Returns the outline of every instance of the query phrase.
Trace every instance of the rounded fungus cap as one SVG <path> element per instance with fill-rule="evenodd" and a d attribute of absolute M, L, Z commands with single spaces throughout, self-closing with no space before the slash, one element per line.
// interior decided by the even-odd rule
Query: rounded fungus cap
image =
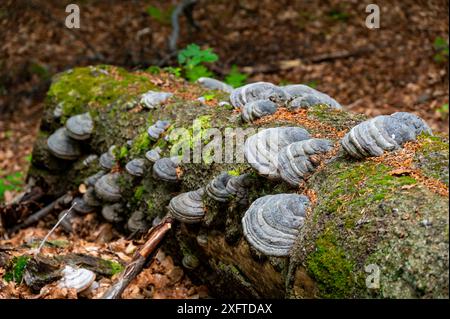
<path fill-rule="evenodd" d="M 315 159 L 314 155 L 322 154 L 328 152 L 333 147 L 333 143 L 331 141 L 324 139 L 313 139 L 315 138 L 293 143 L 283 148 L 278 155 L 278 161 L 279 165 L 278 169 L 280 175 L 283 180 L 292 186 L 297 186 L 304 178 L 315 170 L 315 168 L 319 163 Z"/>
<path fill-rule="evenodd" d="M 126 164 L 125 168 L 128 173 L 133 176 L 140 177 L 144 175 L 145 171 L 145 160 L 140 158 L 138 158 L 130 161 Z"/>
<path fill-rule="evenodd" d="M 175 182 L 179 180 L 178 172 L 177 172 L 180 161 L 179 158 L 176 156 L 169 158 L 161 158 L 157 160 L 154 164 L 152 168 L 153 173 L 153 177 L 164 181 L 171 182 Z"/>
<path fill-rule="evenodd" d="M 116 204 L 107 205 L 103 206 L 101 213 L 102 215 L 105 219 L 106 220 L 111 223 L 117 223 L 123 221 L 123 205 L 119 203 L 114 203 Z"/>
<path fill-rule="evenodd" d="M 404 122 L 392 116 L 381 115 L 363 122 L 353 127 L 344 137 L 341 141 L 342 148 L 352 157 L 361 158 L 375 156 L 381 156 L 386 151 L 392 151 L 398 149 L 406 142 L 416 139 L 416 128 L 409 126 Z"/>
<path fill-rule="evenodd" d="M 81 154 L 81 149 L 79 143 L 68 136 L 66 128 L 60 128 L 56 131 L 51 135 L 50 135 L 47 141 L 47 145 L 50 151 L 55 157 L 66 160 L 74 160 L 78 158 Z"/>
<path fill-rule="evenodd" d="M 295 142 L 305 140 L 310 138 L 309 134 L 305 129 L 298 127 L 278 127 L 265 129 L 249 137 L 244 144 L 244 155 L 248 163 L 261 175 L 273 179 L 279 179 L 278 166 L 278 154 L 280 150 L 286 146 Z"/>
<path fill-rule="evenodd" d="M 160 156 L 161 151 L 162 151 L 160 147 L 157 147 L 153 149 L 146 152 L 145 156 L 147 160 L 151 163 L 155 163 L 157 160 L 161 158 L 161 154 Z"/>
<path fill-rule="evenodd" d="M 432 135 L 432 130 L 424 120 L 418 116 L 412 113 L 406 112 L 396 112 L 391 115 L 391 117 L 398 119 L 409 127 L 413 129 L 414 129 L 416 135 L 420 135 L 421 133 L 425 133 L 431 135 Z"/>
<path fill-rule="evenodd" d="M 269 100 L 257 100 L 255 101 L 249 102 L 244 105 L 241 111 L 242 119 L 246 122 L 251 122 L 261 117 L 275 113 L 277 109 L 277 105 L 273 102 Z"/>
<path fill-rule="evenodd" d="M 100 178 L 95 184 L 95 192 L 98 198 L 104 201 L 109 202 L 118 202 L 122 197 L 120 187 L 118 183 L 118 178 L 119 180 L 120 174 L 118 173 L 108 173 Z"/>
<path fill-rule="evenodd" d="M 85 113 L 76 115 L 69 118 L 64 126 L 66 127 L 68 136 L 76 140 L 84 140 L 89 139 L 92 133 L 94 128 L 94 124 L 92 119 L 89 113 Z"/>
<path fill-rule="evenodd" d="M 236 108 L 242 108 L 246 104 L 253 101 L 260 100 L 270 100 L 276 103 L 282 103 L 289 97 L 284 90 L 273 84 L 268 82 L 257 82 L 255 83 L 247 84 L 232 91 L 230 97 L 231 104 Z"/>
<path fill-rule="evenodd" d="M 293 109 L 301 107 L 302 108 L 307 108 L 319 104 L 325 104 L 333 108 L 342 109 L 342 107 L 336 100 L 332 98 L 328 95 L 324 93 L 302 84 L 294 84 L 280 87 L 285 91 L 288 96 L 289 101 L 288 106 Z"/>
<path fill-rule="evenodd" d="M 305 211 L 309 204 L 309 200 L 306 196 L 295 194 L 278 194 L 276 195 L 269 195 L 259 198 L 253 202 L 246 212 L 242 220 L 243 232 L 246 239 L 251 246 L 265 255 L 282 257 L 288 255 L 299 233 L 299 229 L 303 226 L 305 215 Z"/>
<path fill-rule="evenodd" d="M 206 194 L 211 198 L 216 201 L 221 202 L 227 202 L 230 198 L 232 194 L 229 191 L 226 187 L 229 180 L 230 180 L 231 176 L 227 172 L 223 172 L 212 180 L 206 187 Z"/>
<path fill-rule="evenodd" d="M 108 150 L 107 152 L 103 153 L 100 157 L 99 161 L 100 165 L 103 169 L 109 170 L 115 165 L 116 161 L 114 154 L 114 151 L 116 147 L 115 145 L 112 145 Z"/>
<path fill-rule="evenodd" d="M 90 270 L 82 268 L 76 268 L 66 265 L 62 272 L 63 277 L 61 279 L 59 283 L 59 287 L 63 288 L 72 289 L 76 289 L 77 293 L 81 292 L 87 289 L 92 285 L 95 280 L 96 276 L 94 272 Z"/>
<path fill-rule="evenodd" d="M 171 199 L 169 206 L 169 211 L 173 217 L 182 222 L 187 223 L 195 223 L 199 222 L 203 219 L 205 212 L 205 208 L 202 199 L 205 189 L 201 188 L 194 191 L 183 193 Z"/>
<path fill-rule="evenodd" d="M 97 207 L 103 205 L 97 197 L 95 191 L 94 186 L 88 186 L 88 187 L 82 198 L 86 205 L 93 207 Z"/>
<path fill-rule="evenodd" d="M 95 209 L 95 207 L 88 205 L 83 198 L 79 197 L 75 198 L 74 198 L 72 202 L 74 204 L 73 209 L 75 211 L 80 214 L 87 214 L 93 212 Z"/>
<path fill-rule="evenodd" d="M 223 82 L 213 78 L 207 77 L 200 77 L 197 81 L 200 85 L 208 89 L 215 89 L 224 91 L 228 93 L 230 93 L 233 91 L 233 87 Z"/>
<path fill-rule="evenodd" d="M 140 103 L 145 107 L 149 109 L 153 109 L 157 107 L 169 99 L 174 94 L 167 92 L 162 92 L 148 91 L 148 92 L 142 95 L 141 98 Z"/>
<path fill-rule="evenodd" d="M 148 223 L 147 223 L 145 214 L 142 211 L 138 210 L 134 212 L 133 212 L 127 222 L 127 227 L 129 231 L 133 233 L 136 232 L 145 232 L 149 227 Z"/>

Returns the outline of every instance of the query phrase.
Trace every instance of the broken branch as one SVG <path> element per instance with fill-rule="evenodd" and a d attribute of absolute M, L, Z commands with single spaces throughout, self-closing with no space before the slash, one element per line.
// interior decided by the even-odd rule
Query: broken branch
<path fill-rule="evenodd" d="M 148 260 L 151 260 L 155 255 L 161 243 L 167 232 L 171 229 L 173 221 L 171 217 L 167 217 L 161 221 L 161 223 L 151 229 L 150 229 L 148 238 L 145 244 L 135 254 L 132 261 L 127 266 L 118 281 L 113 285 L 102 295 L 101 299 L 119 299 L 126 288 L 135 277 L 141 272 Z"/>

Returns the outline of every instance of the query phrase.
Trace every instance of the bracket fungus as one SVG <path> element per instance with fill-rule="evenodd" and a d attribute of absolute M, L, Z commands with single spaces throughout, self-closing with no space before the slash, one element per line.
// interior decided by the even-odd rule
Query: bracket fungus
<path fill-rule="evenodd" d="M 400 113 L 395 113 L 391 116 L 381 115 L 363 122 L 352 128 L 344 137 L 341 141 L 341 145 L 348 154 L 355 158 L 361 158 L 373 156 L 381 156 L 386 151 L 392 151 L 400 148 L 405 142 L 415 140 L 418 133 L 425 132 L 431 132 L 428 126 L 419 118 L 417 118 L 413 115 L 407 115 L 402 112 Z"/>
<path fill-rule="evenodd" d="M 94 189 L 93 185 L 88 187 L 86 191 L 83 195 L 83 197 L 82 197 L 84 201 L 88 206 L 95 207 L 101 206 L 101 202 L 100 201 L 97 197 L 95 193 L 95 189 Z"/>
<path fill-rule="evenodd" d="M 108 149 L 108 151 L 104 153 L 100 156 L 99 163 L 101 167 L 107 170 L 109 170 L 115 165 L 116 161 L 114 154 L 114 151 L 116 147 L 117 146 L 113 145 Z"/>
<path fill-rule="evenodd" d="M 75 211 L 80 214 L 87 214 L 93 212 L 95 209 L 95 207 L 93 207 L 87 204 L 83 198 L 79 197 L 76 198 L 75 197 L 72 203 L 74 204 L 73 209 Z"/>
<path fill-rule="evenodd" d="M 67 133 L 67 129 L 63 127 L 56 130 L 47 140 L 47 144 L 48 148 L 52 154 L 58 158 L 66 160 L 74 160 L 78 158 L 81 154 L 81 150 L 80 146 L 78 142 L 70 138 Z"/>
<path fill-rule="evenodd" d="M 283 180 L 292 186 L 298 186 L 302 179 L 315 170 L 315 168 L 319 163 L 315 155 L 325 153 L 333 147 L 333 143 L 331 141 L 324 139 L 313 139 L 315 138 L 293 143 L 287 146 L 281 150 L 278 156 L 278 162 L 279 166 L 278 168 L 280 176 Z"/>
<path fill-rule="evenodd" d="M 88 186 L 94 186 L 95 184 L 98 180 L 99 179 L 107 173 L 103 170 L 101 170 L 96 173 L 88 177 L 84 180 L 84 184 Z"/>
<path fill-rule="evenodd" d="M 153 109 L 157 107 L 166 101 L 171 97 L 173 96 L 173 94 L 168 92 L 162 92 L 148 91 L 148 92 L 142 95 L 141 98 L 140 103 L 145 107 L 149 109 Z"/>
<path fill-rule="evenodd" d="M 125 167 L 126 170 L 130 175 L 138 177 L 142 177 L 144 175 L 145 171 L 145 160 L 140 158 L 136 158 L 128 162 Z"/>
<path fill-rule="evenodd" d="M 200 77 L 197 81 L 200 85 L 208 89 L 215 89 L 224 91 L 228 93 L 230 93 L 233 91 L 233 87 L 223 82 L 213 78 L 205 77 Z"/>
<path fill-rule="evenodd" d="M 232 176 L 227 173 L 228 172 L 223 172 L 212 180 L 206 187 L 206 192 L 207 196 L 218 202 L 227 202 L 230 198 L 232 194 L 228 191 L 230 190 L 226 188 L 228 182 Z"/>
<path fill-rule="evenodd" d="M 123 208 L 122 204 L 118 203 L 114 203 L 116 204 L 107 205 L 103 205 L 101 213 L 105 220 L 106 220 L 111 223 L 115 223 L 123 221 L 122 212 L 123 212 Z"/>
<path fill-rule="evenodd" d="M 149 226 L 146 220 L 146 217 L 143 211 L 138 210 L 134 212 L 133 212 L 127 222 L 127 227 L 129 231 L 133 233 L 136 232 L 143 232 L 147 230 Z"/>
<path fill-rule="evenodd" d="M 85 113 L 76 115 L 69 118 L 64 126 L 66 127 L 68 136 L 76 140 L 84 140 L 89 139 L 92 133 L 94 128 L 94 124 L 92 119 L 89 113 Z"/>
<path fill-rule="evenodd" d="M 288 105 L 289 108 L 307 108 L 316 105 L 321 104 L 325 104 L 333 108 L 342 109 L 342 106 L 335 100 L 326 94 L 305 85 L 301 84 L 295 84 L 282 87 L 282 88 L 285 91 L 289 98 Z"/>
<path fill-rule="evenodd" d="M 187 223 L 195 223 L 199 222 L 203 219 L 205 212 L 205 208 L 202 199 L 204 192 L 204 188 L 199 188 L 199 189 L 181 194 L 171 199 L 168 207 L 170 212 L 173 217 L 182 222 Z"/>
<path fill-rule="evenodd" d="M 195 255 L 191 254 L 187 254 L 183 256 L 182 260 L 182 264 L 186 269 L 193 270 L 197 268 L 200 264 L 200 262 L 198 258 Z"/>
<path fill-rule="evenodd" d="M 271 179 L 279 179 L 278 166 L 278 154 L 281 149 L 290 144 L 310 138 L 310 134 L 304 129 L 299 127 L 278 127 L 265 129 L 249 137 L 244 144 L 244 155 L 247 161 L 260 175 L 265 176 Z"/>
<path fill-rule="evenodd" d="M 275 113 L 277 109 L 277 105 L 273 102 L 269 100 L 257 100 L 245 104 L 242 109 L 242 117 L 245 122 L 251 122 L 261 117 Z"/>
<path fill-rule="evenodd" d="M 180 160 L 178 156 L 167 158 L 161 158 L 157 160 L 154 164 L 152 168 L 153 173 L 153 177 L 164 181 L 171 182 L 175 182 L 179 180 L 178 171 L 178 167 Z"/>
<path fill-rule="evenodd" d="M 231 194 L 236 198 L 238 202 L 243 204 L 247 202 L 248 189 L 250 186 L 251 181 L 250 178 L 250 174 L 240 174 L 242 175 L 235 176 L 231 176 L 231 177 L 228 181 L 226 187 L 227 192 Z"/>
<path fill-rule="evenodd" d="M 95 192 L 97 197 L 107 202 L 117 202 L 122 198 L 120 187 L 118 184 L 118 180 L 121 174 L 118 173 L 108 173 L 100 178 L 95 184 Z"/>
<path fill-rule="evenodd" d="M 282 257 L 283 256 L 288 256 L 293 245 L 304 222 L 306 208 L 309 204 L 309 200 L 306 196 L 295 194 L 279 194 L 277 195 L 267 195 L 254 201 L 248 209 L 242 219 L 243 232 L 246 239 L 251 246 L 265 255 Z"/>
<path fill-rule="evenodd" d="M 151 163 L 155 163 L 157 160 L 161 158 L 161 151 L 162 151 L 160 147 L 157 147 L 153 149 L 146 152 L 145 156 L 147 160 Z"/>
<path fill-rule="evenodd" d="M 231 92 L 230 99 L 232 105 L 236 108 L 242 108 L 246 104 L 253 101 L 260 100 L 270 100 L 276 103 L 284 102 L 289 97 L 284 90 L 273 84 L 268 82 L 257 82 L 255 83 L 251 83 L 235 89 Z"/>
<path fill-rule="evenodd" d="M 411 128 L 414 129 L 416 135 L 419 135 L 424 132 L 430 135 L 432 135 L 432 130 L 424 120 L 418 116 L 412 113 L 406 112 L 397 112 L 392 114 L 391 113 L 391 117 L 395 118 L 401 121 Z"/>
<path fill-rule="evenodd" d="M 96 276 L 94 272 L 90 270 L 82 268 L 76 268 L 66 265 L 62 272 L 63 277 L 61 279 L 59 283 L 59 287 L 64 288 L 72 289 L 76 289 L 77 293 L 79 293 L 87 289 L 94 283 Z"/>
<path fill-rule="evenodd" d="M 158 120 L 155 124 L 151 125 L 148 129 L 147 132 L 150 138 L 155 139 L 159 139 L 159 138 L 164 131 L 170 126 L 170 121 L 166 121 Z"/>

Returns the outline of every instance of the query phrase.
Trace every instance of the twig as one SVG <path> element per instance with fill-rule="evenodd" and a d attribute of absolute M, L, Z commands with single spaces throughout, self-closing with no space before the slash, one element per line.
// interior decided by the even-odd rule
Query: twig
<path fill-rule="evenodd" d="M 101 299 L 117 299 L 121 298 L 121 295 L 126 288 L 130 283 L 143 269 L 147 261 L 153 258 L 157 251 L 166 233 L 171 229 L 173 221 L 169 216 L 161 221 L 162 222 L 150 230 L 148 239 L 141 249 L 135 253 L 131 262 L 127 266 L 118 281 L 107 290 L 101 297 Z"/>
<path fill-rule="evenodd" d="M 71 207 L 67 210 L 54 226 L 47 234 L 42 241 L 38 248 L 36 252 L 36 254 L 39 254 L 42 248 L 45 244 L 47 240 L 49 237 L 59 225 L 70 212 L 77 203 L 75 202 L 74 202 Z"/>
<path fill-rule="evenodd" d="M 192 12 L 197 0 L 182 0 L 176 7 L 172 13 L 171 18 L 172 28 L 172 32 L 169 38 L 169 49 L 172 54 L 177 51 L 177 43 L 179 35 L 180 28 L 179 21 L 179 17 L 181 13 L 185 13 L 189 21 L 191 24 L 193 20 L 192 16 Z M 198 27 L 194 22 L 193 26 Z"/>
<path fill-rule="evenodd" d="M 275 64 L 266 64 L 262 65 L 242 67 L 242 71 L 247 74 L 264 73 L 269 73 L 276 72 L 282 70 L 286 70 L 301 66 L 302 64 L 311 63 L 320 63 L 333 60 L 340 59 L 344 59 L 361 55 L 371 52 L 374 49 L 370 47 L 365 47 L 350 51 L 340 51 L 328 53 L 323 54 L 299 59 L 287 60 L 282 60 Z"/>
<path fill-rule="evenodd" d="M 55 207 L 55 206 L 64 202 L 66 198 L 66 196 L 71 196 L 67 194 L 64 194 L 64 195 L 60 197 L 54 201 L 37 212 L 30 216 L 22 223 L 15 226 L 9 230 L 8 231 L 9 234 L 13 233 L 23 228 L 27 227 L 43 218 L 45 216 L 49 214 Z"/>

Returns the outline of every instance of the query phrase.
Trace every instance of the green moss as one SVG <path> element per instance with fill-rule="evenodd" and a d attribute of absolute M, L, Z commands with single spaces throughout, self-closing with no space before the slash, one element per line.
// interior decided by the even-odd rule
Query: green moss
<path fill-rule="evenodd" d="M 151 142 L 150 138 L 147 132 L 145 130 L 139 134 L 133 141 L 130 151 L 130 155 L 134 157 L 134 156 L 138 156 L 143 154 L 147 151 L 149 150 Z"/>
<path fill-rule="evenodd" d="M 94 67 L 89 67 L 77 68 L 70 70 L 58 75 L 55 79 L 49 90 L 47 97 L 51 105 L 55 105 L 61 103 L 63 109 L 62 124 L 70 115 L 86 112 L 89 107 L 100 108 L 105 106 L 120 98 L 145 92 L 154 88 L 154 86 L 147 77 L 128 72 L 124 69 L 105 65 L 101 65 Z"/>
<path fill-rule="evenodd" d="M 308 117 L 314 120 L 317 120 L 324 124 L 328 125 L 337 129 L 338 130 L 342 130 L 347 129 L 354 126 L 367 119 L 365 115 L 360 114 L 356 114 L 333 108 L 331 108 L 326 105 L 317 105 L 308 109 Z"/>
<path fill-rule="evenodd" d="M 425 176 L 439 180 L 448 186 L 449 184 L 449 144 L 447 138 L 439 136 L 431 136 L 423 134 L 418 137 L 418 141 L 420 146 L 415 155 L 414 161 L 414 165 L 420 169 Z"/>
<path fill-rule="evenodd" d="M 317 239 L 315 252 L 309 255 L 307 261 L 308 270 L 317 282 L 323 297 L 328 298 L 343 298 L 348 297 L 351 290 L 355 284 L 355 280 L 353 276 L 354 262 L 348 258 L 346 253 L 338 243 L 333 231 L 327 228 L 324 233 Z"/>
<path fill-rule="evenodd" d="M 134 195 L 135 202 L 136 200 L 137 202 L 141 200 L 142 196 L 143 195 L 145 190 L 144 186 L 140 185 L 142 186 L 138 186 L 135 190 Z"/>
<path fill-rule="evenodd" d="M 354 227 L 355 219 L 360 217 L 359 214 L 363 208 L 372 203 L 379 202 L 392 196 L 394 190 L 406 185 L 411 185 L 417 183 L 415 179 L 409 176 L 393 176 L 388 173 L 393 169 L 383 164 L 378 164 L 371 162 L 354 162 L 350 163 L 338 160 L 331 165 L 331 173 L 327 178 L 332 182 L 326 185 L 327 191 L 323 193 L 324 197 L 318 210 L 329 212 L 338 212 L 342 210 L 346 210 L 346 227 Z M 348 212 L 353 212 L 356 214 L 348 214 Z"/>
<path fill-rule="evenodd" d="M 240 174 L 240 172 L 238 170 L 234 169 L 235 170 L 229 170 L 228 173 L 229 175 L 234 176 L 239 176 Z"/>
<path fill-rule="evenodd" d="M 116 261 L 108 260 L 107 262 L 111 270 L 111 276 L 115 276 L 113 275 L 120 273 L 124 270 L 124 266 Z"/>
<path fill-rule="evenodd" d="M 22 280 L 24 271 L 27 264 L 31 257 L 27 256 L 20 256 L 18 257 L 14 257 L 11 262 L 11 264 L 8 268 L 10 269 L 5 273 L 4 277 L 4 280 L 8 282 L 13 281 L 17 283 L 18 284 L 20 284 Z"/>

